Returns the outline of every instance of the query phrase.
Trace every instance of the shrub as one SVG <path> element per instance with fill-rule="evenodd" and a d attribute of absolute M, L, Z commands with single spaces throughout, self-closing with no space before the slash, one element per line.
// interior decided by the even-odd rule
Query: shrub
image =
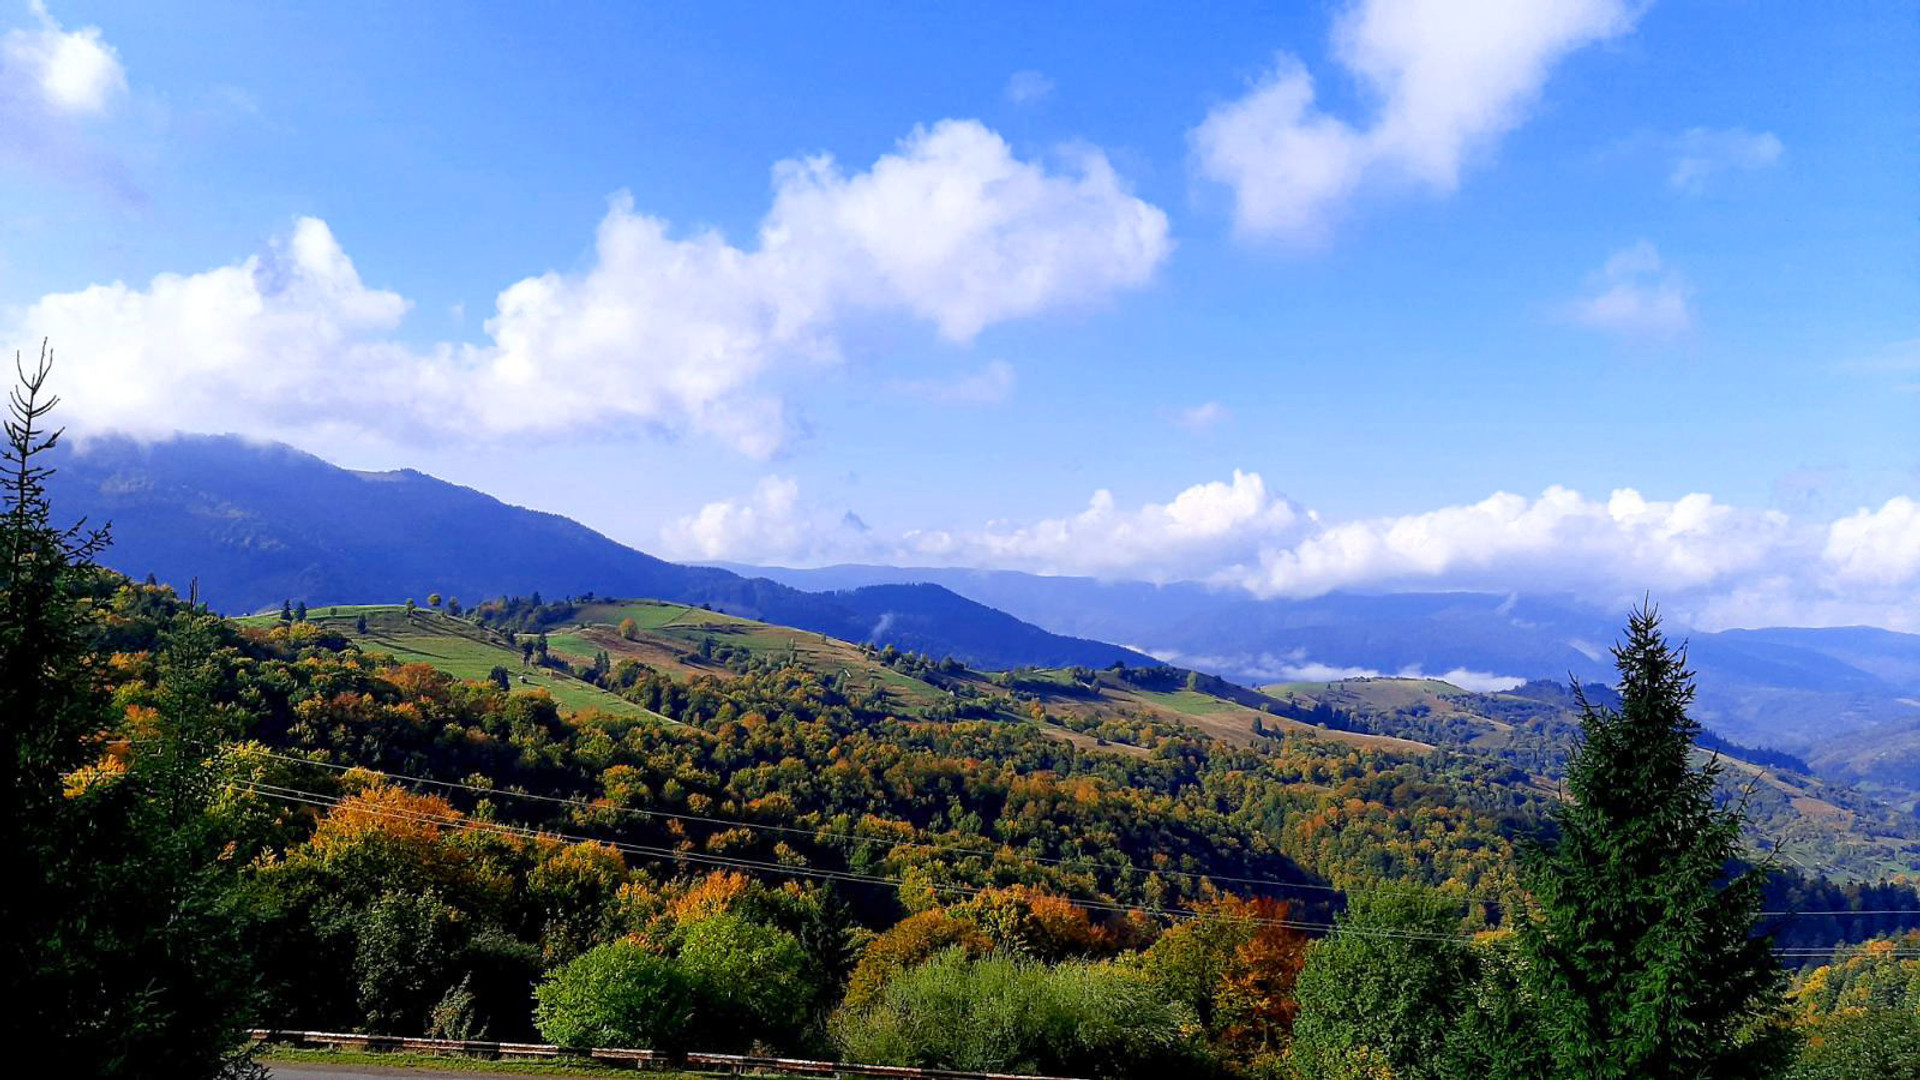
<path fill-rule="evenodd" d="M 1055 966 L 1000 955 L 975 960 L 956 947 L 888 981 L 871 1007 L 843 1010 L 833 1018 L 832 1033 L 845 1058 L 864 1062 L 1005 1072 L 1043 1072 L 1106 1077 L 1155 1076 L 1181 1072 L 1194 1019 L 1189 1011 L 1161 996 L 1145 973 L 1118 964 L 1075 961 Z"/>
<path fill-rule="evenodd" d="M 817 996 L 805 952 L 793 934 L 732 914 L 720 914 L 685 924 L 679 939 L 678 967 L 698 1001 L 702 1044 L 717 1047 L 742 1044 L 756 1036 L 791 1036 L 803 1028 Z"/>
<path fill-rule="evenodd" d="M 1906 1008 L 1869 1008 L 1836 1015 L 1811 1026 L 1794 1065 L 1788 1073 L 1789 1080 L 1920 1080 L 1920 1012 Z"/>
<path fill-rule="evenodd" d="M 558 969 L 536 989 L 535 1023 L 544 1039 L 568 1047 L 614 1047 L 675 1050 L 683 1048 L 692 1018 L 693 996 L 687 981 L 673 963 L 626 941 L 596 947 Z"/>

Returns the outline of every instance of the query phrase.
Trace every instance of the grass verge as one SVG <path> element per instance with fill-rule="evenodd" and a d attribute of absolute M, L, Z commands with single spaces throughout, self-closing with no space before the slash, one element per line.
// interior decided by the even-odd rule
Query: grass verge
<path fill-rule="evenodd" d="M 371 1052 L 294 1047 L 280 1044 L 268 1044 L 259 1049 L 257 1059 L 266 1064 L 286 1064 L 431 1069 L 436 1071 L 514 1076 L 582 1077 L 643 1076 L 656 1080 L 694 1080 L 716 1074 L 662 1073 L 603 1065 L 584 1060 L 543 1063 L 504 1061 L 456 1056 L 397 1052 Z"/>

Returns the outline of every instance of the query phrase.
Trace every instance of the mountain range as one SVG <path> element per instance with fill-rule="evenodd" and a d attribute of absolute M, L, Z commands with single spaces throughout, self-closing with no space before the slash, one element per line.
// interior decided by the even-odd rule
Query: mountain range
<path fill-rule="evenodd" d="M 873 641 L 987 668 L 1172 663 L 1248 684 L 1386 674 L 1437 676 L 1470 690 L 1498 690 L 1537 678 L 1605 683 L 1611 678 L 1610 647 L 1626 612 L 1600 610 L 1571 597 L 1475 593 L 1332 594 L 1305 600 L 1266 599 L 1192 583 L 1162 585 L 953 568 L 838 566 L 814 569 L 679 565 L 628 547 L 567 518 L 516 506 L 415 471 L 363 472 L 344 469 L 291 447 L 212 436 L 184 436 L 150 443 L 108 437 L 62 452 L 52 486 L 60 514 L 112 521 L 115 541 L 107 564 L 135 576 L 153 575 L 182 589 L 197 578 L 201 596 L 222 612 L 255 611 L 290 600 L 320 603 L 386 602 L 438 593 L 474 602 L 504 595 L 649 597 L 697 605 L 853 641 Z M 1850 626 L 1687 632 L 1692 664 L 1700 676 L 1699 716 L 1726 738 L 1801 754 L 1832 776 L 1920 798 L 1920 636 Z"/>
<path fill-rule="evenodd" d="M 679 565 L 627 547 L 565 517 L 509 505 L 485 494 L 410 470 L 363 472 L 344 469 L 291 447 L 225 437 L 183 436 L 151 444 L 118 438 L 90 440 L 80 451 L 62 448 L 50 487 L 60 515 L 111 523 L 114 542 L 102 561 L 129 576 L 151 575 L 185 593 L 191 581 L 214 610 L 240 614 L 299 600 L 308 604 L 386 602 L 438 593 L 472 603 L 505 595 L 612 595 L 648 597 L 698 605 L 858 642 L 882 638 L 902 649 L 956 657 L 978 666 L 1151 664 L 1148 656 L 1109 644 L 1051 633 L 931 583 L 889 583 L 817 593 L 716 568 Z"/>

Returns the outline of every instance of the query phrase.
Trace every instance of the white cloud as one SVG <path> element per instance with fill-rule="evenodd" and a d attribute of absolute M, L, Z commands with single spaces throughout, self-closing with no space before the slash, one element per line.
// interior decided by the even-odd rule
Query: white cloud
<path fill-rule="evenodd" d="M 1877 511 L 1862 510 L 1831 523 L 1823 556 L 1838 581 L 1864 586 L 1901 586 L 1920 578 L 1920 501 L 1900 495 L 1889 500 Z"/>
<path fill-rule="evenodd" d="M 828 156 L 785 162 L 776 169 L 776 200 L 761 233 L 761 246 L 797 292 L 832 293 L 814 303 L 895 305 L 931 321 L 951 340 L 967 341 L 986 325 L 1056 307 L 1086 304 L 1145 283 L 1171 248 L 1165 212 L 1130 195 L 1102 154 L 1084 149 L 1071 153 L 1064 174 L 1016 159 L 1003 139 L 977 122 L 948 120 L 915 132 L 866 172 L 846 177 Z"/>
<path fill-rule="evenodd" d="M 143 290 L 116 283 L 45 297 L 24 312 L 12 337 L 17 342 L 35 333 L 51 337 L 66 409 L 79 430 L 117 429 L 140 435 L 163 435 L 185 425 L 219 426 L 229 417 L 236 429 L 258 434 L 280 424 L 299 426 L 304 417 L 383 412 L 412 359 L 366 339 L 395 329 L 409 306 L 398 294 L 367 288 L 323 222 L 301 218 L 289 236 L 244 262 L 194 275 L 161 274 Z"/>
<path fill-rule="evenodd" d="M 56 115 L 101 115 L 127 89 L 126 76 L 115 49 L 103 40 L 100 28 L 91 26 L 67 32 L 50 14 L 41 0 L 29 4 L 38 28 L 15 28 L 0 36 L 0 117 L 17 124 L 27 111 Z"/>
<path fill-rule="evenodd" d="M 661 531 L 662 548 L 673 557 L 697 561 L 723 561 L 768 564 L 814 565 L 857 557 L 864 549 L 869 528 L 849 510 L 835 519 L 802 502 L 798 482 L 775 475 L 764 478 L 749 496 L 711 501 L 694 514 L 679 518 Z"/>
<path fill-rule="evenodd" d="M 1405 516 L 1333 524 L 1294 545 L 1263 550 L 1258 565 L 1227 568 L 1221 574 L 1260 595 L 1302 597 L 1353 587 L 1529 589 L 1558 588 L 1610 600 L 1633 596 L 1647 589 L 1663 594 L 1699 590 L 1766 568 L 1786 550 L 1805 550 L 1808 538 L 1782 513 L 1734 509 L 1698 493 L 1670 502 L 1648 501 L 1632 489 L 1620 489 L 1603 503 L 1556 486 L 1535 499 L 1500 492 L 1478 503 Z"/>
<path fill-rule="evenodd" d="M 1920 631 L 1920 500 L 1903 496 L 1830 523 L 1724 504 L 1701 492 L 1662 502 L 1623 488 L 1600 500 L 1556 486 L 1533 498 L 1499 492 L 1481 501 L 1399 516 L 1329 522 L 1270 489 L 1259 474 L 1236 471 L 1230 481 L 1193 485 L 1168 502 L 1125 508 L 1103 489 L 1080 514 L 1024 524 L 997 522 L 976 530 L 915 530 L 888 536 L 842 529 L 832 514 L 795 499 L 786 504 L 787 531 L 727 527 L 735 501 L 712 504 L 669 536 L 690 535 L 691 521 L 712 519 L 710 546 L 677 545 L 710 557 L 802 564 L 860 561 L 1005 569 L 1149 581 L 1191 580 L 1242 589 L 1258 597 L 1305 599 L 1340 590 L 1566 593 L 1606 606 L 1623 607 L 1650 592 L 1684 623 L 1708 630 L 1730 626 L 1867 624 Z M 1340 658 L 1285 656 L 1232 662 L 1240 670 L 1307 671 L 1309 662 L 1338 668 Z M 1431 676 L 1478 688 L 1507 677 L 1496 673 L 1447 671 Z M 788 549 L 769 546 L 768 537 L 785 535 Z"/>
<path fill-rule="evenodd" d="M 944 403 L 968 405 L 998 404 L 1011 396 L 1017 380 L 1014 368 L 1003 360 L 993 359 L 974 372 L 948 379 L 896 380 L 888 385 L 893 391 Z"/>
<path fill-rule="evenodd" d="M 1321 111 L 1312 75 L 1298 59 L 1284 53 L 1245 97 L 1216 106 L 1190 136 L 1200 174 L 1233 189 L 1236 227 L 1244 234 L 1312 240 L 1324 235 L 1346 200 L 1367 182 L 1410 184 L 1446 194 L 1456 189 L 1465 160 L 1523 122 L 1556 62 L 1579 47 L 1629 32 L 1638 9 L 1624 0 L 1542 0 L 1523 4 L 1494 0 L 1359 0 L 1338 18 L 1332 35 L 1333 55 L 1379 106 L 1369 123 L 1356 125 Z"/>
<path fill-rule="evenodd" d="M 1216 401 L 1210 401 L 1178 410 L 1174 416 L 1175 422 L 1181 426 L 1196 432 L 1206 431 L 1230 420 L 1232 416 L 1231 410 Z"/>
<path fill-rule="evenodd" d="M 1009 79 L 1004 92 L 1005 99 L 1015 104 L 1025 104 L 1041 100 L 1049 96 L 1055 88 L 1054 81 L 1039 71 L 1026 70 L 1014 73 Z"/>
<path fill-rule="evenodd" d="M 177 428 L 287 437 L 311 428 L 403 439 L 412 432 L 477 437 L 578 431 L 582 426 L 632 424 L 705 433 L 752 455 L 769 455 L 790 436 L 785 404 L 772 384 L 779 376 L 838 360 L 851 319 L 903 316 L 925 320 L 951 341 L 965 342 L 990 324 L 1095 302 L 1146 282 L 1170 248 L 1165 214 L 1130 194 L 1101 155 L 1078 149 L 1059 170 L 1015 158 L 1004 140 L 974 121 L 947 121 L 912 133 L 866 172 L 846 175 L 826 156 L 777 165 L 773 203 L 753 249 L 738 248 L 714 231 L 681 237 L 619 195 L 599 225 L 593 263 L 584 271 L 527 277 L 499 293 L 484 344 L 405 348 L 392 339 L 408 304 L 397 293 L 368 289 L 324 222 L 306 218 L 262 255 L 193 275 L 162 274 L 143 289 L 119 283 L 44 297 L 12 322 L 10 344 L 51 337 L 63 356 L 70 408 L 79 426 L 156 433 Z M 1011 369 L 988 366 L 988 384 L 1010 382 Z"/>
<path fill-rule="evenodd" d="M 115 108 L 128 93 L 127 76 L 116 51 L 94 25 L 68 31 L 36 0 L 28 6 L 32 23 L 0 33 L 0 166 L 17 167 L 51 180 L 66 192 L 79 185 L 103 190 L 125 206 L 142 206 L 147 198 L 120 155 L 125 139 L 125 110 Z"/>
<path fill-rule="evenodd" d="M 1570 305 L 1570 318 L 1579 325 L 1628 337 L 1668 339 L 1684 335 L 1693 328 L 1692 291 L 1685 278 L 1666 264 L 1653 244 L 1643 239 L 1632 246 L 1614 253 L 1592 282 L 1594 292 Z"/>
<path fill-rule="evenodd" d="M 1284 498 L 1269 494 L 1260 475 L 1235 471 L 1230 482 L 1208 482 L 1187 488 L 1165 504 L 1148 503 L 1135 510 L 1120 509 L 1110 490 L 1096 490 L 1085 510 L 1071 517 L 1044 520 L 1029 526 L 991 525 L 974 533 L 916 532 L 902 538 L 915 557 L 1054 573 L 1123 576 L 1162 581 L 1200 577 L 1205 569 L 1243 559 L 1261 544 L 1298 533 L 1312 524 L 1311 514 Z"/>
<path fill-rule="evenodd" d="M 1675 161 L 1669 176 L 1670 186 L 1692 195 L 1703 192 L 1713 174 L 1734 170 L 1754 170 L 1774 165 L 1780 160 L 1785 147 L 1772 132 L 1752 133 L 1740 128 L 1718 130 L 1696 127 L 1685 132 L 1675 140 Z"/>

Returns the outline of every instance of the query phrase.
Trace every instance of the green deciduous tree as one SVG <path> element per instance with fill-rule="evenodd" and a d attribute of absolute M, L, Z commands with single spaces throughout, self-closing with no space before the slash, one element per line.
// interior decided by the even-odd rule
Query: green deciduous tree
<path fill-rule="evenodd" d="M 831 1027 L 841 1053 L 850 1060 L 1003 1072 L 1033 1072 L 1098 1077 L 1152 1077 L 1195 1074 L 1189 1031 L 1196 1024 L 1192 1012 L 1167 998 L 1143 970 L 1110 962 L 1071 961 L 1058 965 L 999 955 L 975 959 L 956 947 L 893 977 L 867 1007 L 837 1013 Z"/>
<path fill-rule="evenodd" d="M 597 947 L 564 965 L 536 989 L 535 1021 L 543 1037 L 556 1044 L 572 1047 L 616 1047 L 673 1050 L 682 1048 L 693 1013 L 692 988 L 673 962 L 626 941 Z"/>
<path fill-rule="evenodd" d="M 1537 915 L 1519 921 L 1528 980 L 1539 997 L 1541 1027 L 1553 1054 L 1553 1076 L 1586 1080 L 1767 1076 L 1784 1055 L 1775 1037 L 1783 977 L 1770 955 L 1769 941 L 1752 933 L 1762 899 L 1764 871 L 1739 869 L 1741 814 L 1714 804 L 1715 763 L 1697 767 L 1692 758 L 1698 725 L 1687 713 L 1695 691 L 1683 650 L 1671 647 L 1660 632 L 1657 613 L 1648 606 L 1632 613 L 1626 640 L 1614 649 L 1621 702 L 1617 709 L 1584 706 L 1583 741 L 1566 770 L 1567 799 L 1555 810 L 1560 835 L 1526 860 L 1526 880 L 1537 902 Z"/>
<path fill-rule="evenodd" d="M 790 1036 L 800 1030 L 809 1017 L 819 991 L 800 941 L 785 931 L 732 914 L 720 914 L 693 922 L 682 929 L 677 958 L 679 969 L 695 989 L 700 1008 L 702 1036 L 717 1046 L 739 1045 L 755 1031 Z"/>
<path fill-rule="evenodd" d="M 1354 894 L 1331 935 L 1311 948 L 1297 984 L 1300 1011 L 1288 1057 L 1305 1080 L 1325 1080 L 1350 1074 L 1355 1062 L 1386 1066 L 1397 1080 L 1431 1080 L 1442 1076 L 1449 1032 L 1455 1028 L 1474 970 L 1470 947 L 1459 937 L 1459 904 L 1427 890 L 1408 888 Z"/>

